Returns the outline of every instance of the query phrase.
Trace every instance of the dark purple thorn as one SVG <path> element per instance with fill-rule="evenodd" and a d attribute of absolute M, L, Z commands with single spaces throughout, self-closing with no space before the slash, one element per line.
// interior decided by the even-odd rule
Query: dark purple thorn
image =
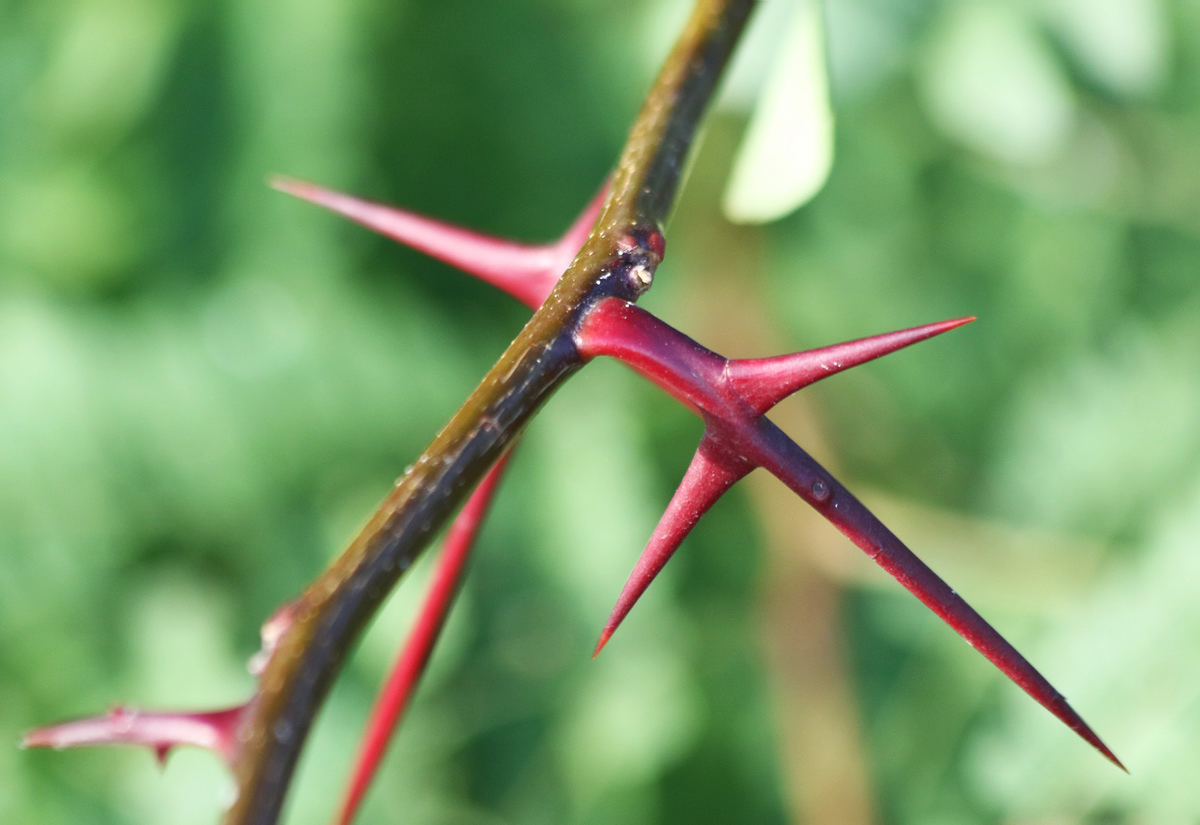
<path fill-rule="evenodd" d="M 776 476 L 821 514 L 1028 694 L 1118 767 L 1126 770 L 1120 761 L 1040 672 L 888 529 L 860 502 L 816 461 L 766 418 L 759 418 L 752 430 L 745 431 L 741 444 L 746 456 Z"/>
<path fill-rule="evenodd" d="M 697 522 L 730 487 L 753 469 L 753 465 L 723 448 L 706 433 L 680 484 L 625 585 L 603 630 L 593 655 L 598 655 L 633 606 L 664 566 Z"/>

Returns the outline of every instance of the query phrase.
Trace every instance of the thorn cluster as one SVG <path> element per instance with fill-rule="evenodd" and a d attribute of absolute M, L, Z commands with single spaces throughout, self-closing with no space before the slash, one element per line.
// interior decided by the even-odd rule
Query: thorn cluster
<path fill-rule="evenodd" d="M 613 298 L 597 303 L 575 335 L 578 348 L 585 357 L 611 356 L 635 369 L 702 417 L 706 430 L 689 468 L 618 599 L 596 647 L 597 655 L 632 607 L 702 515 L 736 482 L 757 467 L 765 468 L 823 516 L 1033 698 L 1116 765 L 1125 767 L 1049 682 L 1022 655 L 888 529 L 831 474 L 768 420 L 764 413 L 788 395 L 820 379 L 968 323 L 973 317 L 945 321 L 799 353 L 763 359 L 729 360 L 710 351 L 639 307 Z"/>
<path fill-rule="evenodd" d="M 828 472 L 764 415 L 785 397 L 819 380 L 973 321 L 969 316 L 802 352 L 761 359 L 727 359 L 707 349 L 653 315 L 624 300 L 607 297 L 588 309 L 575 333 L 575 345 L 583 358 L 614 357 L 655 383 L 702 418 L 706 429 L 689 467 L 618 598 L 594 651 L 597 655 L 697 522 L 727 490 L 756 467 L 768 470 L 829 521 L 1026 692 L 1121 769 L 1125 767 L 1049 682 L 1014 648 Z M 604 202 L 606 186 L 558 240 L 539 247 L 488 237 L 395 208 L 365 201 L 291 178 L 275 178 L 273 187 L 331 210 L 490 283 L 534 309 L 540 306 L 588 237 Z M 503 457 L 481 482 L 450 528 L 424 604 L 373 710 L 337 822 L 346 825 L 352 820 L 424 669 L 456 593 L 476 534 L 506 463 Z M 25 736 L 25 746 L 54 748 L 120 743 L 148 745 L 162 759 L 173 746 L 190 745 L 211 749 L 229 764 L 235 760 L 238 744 L 237 729 L 246 705 L 209 713 L 143 713 L 117 708 L 106 715 L 37 729 Z M 263 628 L 263 650 L 251 663 L 256 674 L 291 621 L 287 604 Z M 662 257 L 661 236 L 655 236 L 655 255 Z"/>
<path fill-rule="evenodd" d="M 831 498 L 837 482 L 806 454 L 782 453 L 789 441 L 764 418 L 764 413 L 784 398 L 816 381 L 967 323 L 974 318 L 947 321 L 809 351 L 763 359 L 731 360 L 717 355 L 635 305 L 611 298 L 595 306 L 577 332 L 576 343 L 584 357 L 612 356 L 641 373 L 701 416 L 707 427 L 692 462 L 625 587 L 596 647 L 597 654 L 694 525 L 731 486 L 758 466 L 778 466 L 776 474 L 805 500 L 822 510 L 838 508 Z"/>
<path fill-rule="evenodd" d="M 758 466 L 772 473 L 834 525 L 1019 686 L 1117 766 L 1125 767 L 1046 679 L 988 623 L 890 531 L 835 478 L 764 416 L 781 400 L 816 381 L 969 323 L 973 317 L 945 321 L 803 352 L 769 358 L 729 360 L 710 351 L 651 314 L 626 301 L 610 297 L 590 308 L 575 336 L 582 357 L 611 356 L 627 364 L 699 414 L 705 423 L 705 434 L 687 471 L 636 565 L 602 631 L 594 655 L 598 653 L 695 524 L 730 487 Z M 561 271 L 538 269 L 533 262 L 557 257 L 557 266 L 564 267 L 578 250 L 601 207 L 603 190 L 559 241 L 542 247 L 529 247 L 470 233 L 387 207 L 363 202 L 303 184 L 288 184 L 281 188 L 330 208 L 494 284 L 532 306 L 541 305 Z M 513 257 L 521 259 L 515 279 L 498 277 L 497 272 Z"/>

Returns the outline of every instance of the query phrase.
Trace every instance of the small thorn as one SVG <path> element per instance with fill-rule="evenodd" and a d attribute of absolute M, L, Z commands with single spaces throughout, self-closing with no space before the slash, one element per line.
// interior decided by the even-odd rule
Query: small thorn
<path fill-rule="evenodd" d="M 688 469 L 622 590 L 604 627 L 593 657 L 597 655 L 697 522 L 731 486 L 753 469 L 753 465 L 723 449 L 711 434 L 705 434 Z"/>
<path fill-rule="evenodd" d="M 729 362 L 728 376 L 740 394 L 757 413 L 762 414 L 791 394 L 819 380 L 944 333 L 975 320 L 975 316 L 970 316 L 882 334 L 817 349 L 763 359 L 737 359 Z"/>
<path fill-rule="evenodd" d="M 187 745 L 208 749 L 216 753 L 228 764 L 232 764 L 238 747 L 237 728 L 245 705 L 212 712 L 144 712 L 122 707 L 115 707 L 103 716 L 90 717 L 38 728 L 25 733 L 22 747 L 47 747 L 57 749 L 105 745 L 138 745 L 150 748 L 161 761 L 172 747 Z"/>
<path fill-rule="evenodd" d="M 260 629 L 261 648 L 248 660 L 247 668 L 251 675 L 258 677 L 264 672 L 272 654 L 285 634 L 295 623 L 296 602 L 290 601 L 280 606 L 263 624 Z"/>

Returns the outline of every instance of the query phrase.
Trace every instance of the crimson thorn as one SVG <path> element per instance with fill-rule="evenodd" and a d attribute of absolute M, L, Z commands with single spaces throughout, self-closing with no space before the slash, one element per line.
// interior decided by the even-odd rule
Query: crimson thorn
<path fill-rule="evenodd" d="M 756 466 L 768 470 L 820 513 L 1018 685 L 1117 766 L 1125 767 L 1046 679 L 1023 656 L 889 530 L 839 482 L 763 415 L 784 397 L 820 379 L 968 323 L 974 318 L 956 319 L 800 353 L 767 359 L 731 360 L 719 356 L 635 305 L 609 298 L 593 307 L 575 336 L 584 357 L 612 356 L 638 371 L 702 417 L 706 429 L 696 455 L 623 590 L 595 648 L 598 653 L 701 516 L 738 480 Z"/>

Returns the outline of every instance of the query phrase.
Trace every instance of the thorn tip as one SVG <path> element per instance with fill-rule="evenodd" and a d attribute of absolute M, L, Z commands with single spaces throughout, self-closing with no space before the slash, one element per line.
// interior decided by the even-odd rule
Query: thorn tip
<path fill-rule="evenodd" d="M 612 635 L 614 628 L 606 627 L 602 632 L 592 654 L 592 660 L 596 659 L 607 644 Z"/>

